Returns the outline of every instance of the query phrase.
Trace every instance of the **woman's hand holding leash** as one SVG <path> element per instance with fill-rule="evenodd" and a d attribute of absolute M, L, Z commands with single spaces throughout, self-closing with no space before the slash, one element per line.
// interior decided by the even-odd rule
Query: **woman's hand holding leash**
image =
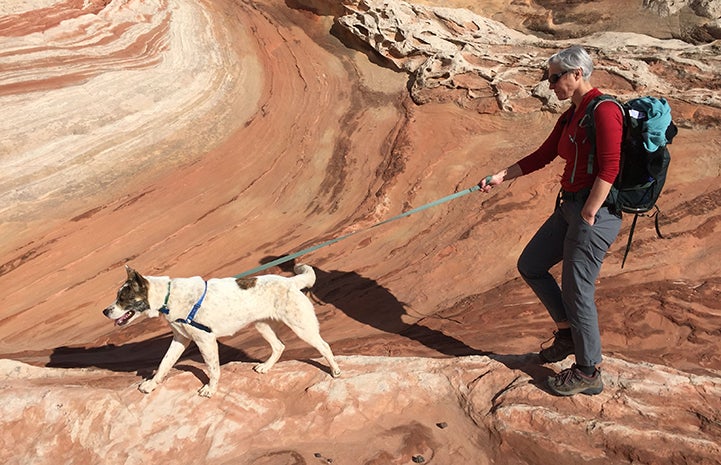
<path fill-rule="evenodd" d="M 484 178 L 479 184 L 480 190 L 487 193 L 494 187 L 502 183 L 504 180 L 508 170 L 502 170 L 502 171 L 493 175 L 489 175 Z"/>
<path fill-rule="evenodd" d="M 484 179 L 480 181 L 479 186 L 481 191 L 486 192 L 490 192 L 493 186 L 498 184 L 501 182 L 494 182 L 494 177 L 493 175 L 489 175 L 484 178 Z"/>
<path fill-rule="evenodd" d="M 505 180 L 509 180 L 520 176 L 523 174 L 518 164 L 514 164 L 508 168 L 501 171 L 495 174 L 486 176 L 483 180 L 480 181 L 478 185 L 481 191 L 488 193 L 494 187 L 501 184 Z"/>

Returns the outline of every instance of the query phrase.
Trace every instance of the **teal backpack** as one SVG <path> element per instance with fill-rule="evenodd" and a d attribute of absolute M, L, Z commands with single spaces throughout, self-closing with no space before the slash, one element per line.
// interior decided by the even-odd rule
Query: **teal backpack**
<path fill-rule="evenodd" d="M 655 225 L 658 236 L 662 238 L 659 226 L 659 218 L 660 210 L 656 204 L 665 183 L 670 160 L 670 154 L 667 147 L 679 131 L 672 120 L 670 106 L 664 98 L 646 97 L 635 98 L 624 103 L 609 95 L 600 95 L 590 102 L 586 110 L 585 123 L 592 148 L 588 162 L 587 173 L 592 174 L 595 149 L 595 130 L 594 113 L 597 106 L 604 101 L 612 101 L 621 109 L 624 120 L 619 173 L 611 189 L 609 200 L 616 212 L 634 214 L 633 220 L 621 267 L 623 267 L 631 247 L 631 242 L 638 216 L 654 210 L 649 216 L 655 217 Z"/>

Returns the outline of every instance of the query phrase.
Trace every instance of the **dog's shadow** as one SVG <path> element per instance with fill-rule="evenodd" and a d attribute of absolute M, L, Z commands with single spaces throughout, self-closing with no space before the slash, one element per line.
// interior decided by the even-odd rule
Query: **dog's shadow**
<path fill-rule="evenodd" d="M 172 340 L 171 333 L 137 342 L 133 342 L 118 344 L 107 344 L 97 347 L 58 347 L 53 350 L 46 366 L 57 368 L 98 368 L 118 372 L 136 373 L 140 377 L 147 378 L 151 377 L 165 354 Z M 192 343 L 186 350 L 174 368 L 192 373 L 203 382 L 207 382 L 208 378 L 201 366 L 204 362 L 196 345 Z M 233 361 L 258 363 L 259 360 L 234 347 L 218 342 L 220 365 Z M 198 365 L 183 363 L 183 361 L 196 362 Z"/>

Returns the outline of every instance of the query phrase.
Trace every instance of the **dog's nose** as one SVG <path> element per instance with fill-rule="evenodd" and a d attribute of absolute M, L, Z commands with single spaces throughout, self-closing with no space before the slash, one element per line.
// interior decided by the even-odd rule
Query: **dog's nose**
<path fill-rule="evenodd" d="M 107 308 L 103 310 L 103 314 L 107 317 L 109 317 L 110 313 L 112 310 L 112 308 L 111 307 L 107 307 Z"/>

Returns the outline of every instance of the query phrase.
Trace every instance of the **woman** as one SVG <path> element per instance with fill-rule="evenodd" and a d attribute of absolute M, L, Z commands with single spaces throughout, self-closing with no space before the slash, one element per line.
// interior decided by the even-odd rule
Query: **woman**
<path fill-rule="evenodd" d="M 586 166 L 591 145 L 587 136 L 584 117 L 588 104 L 602 93 L 589 82 L 594 62 L 582 47 L 574 46 L 554 54 L 548 61 L 548 81 L 559 100 L 571 99 L 572 106 L 561 115 L 550 135 L 538 149 L 506 169 L 485 178 L 479 185 L 485 193 L 505 181 L 533 172 L 547 165 L 558 156 L 565 160 L 557 208 L 526 246 L 518 261 L 518 271 L 549 312 L 557 327 L 552 345 L 541 350 L 539 355 L 546 362 L 558 362 L 575 353 L 576 363 L 548 379 L 549 388 L 558 395 L 597 394 L 603 390 L 603 383 L 597 366 L 601 361 L 601 345 L 595 297 L 595 282 L 607 251 L 619 232 L 621 224 L 620 216 L 609 210 L 606 200 L 619 169 L 623 117 L 618 106 L 612 102 L 601 103 L 595 111 L 596 149 L 592 171 Z M 548 270 L 562 260 L 563 266 L 560 287 Z"/>

